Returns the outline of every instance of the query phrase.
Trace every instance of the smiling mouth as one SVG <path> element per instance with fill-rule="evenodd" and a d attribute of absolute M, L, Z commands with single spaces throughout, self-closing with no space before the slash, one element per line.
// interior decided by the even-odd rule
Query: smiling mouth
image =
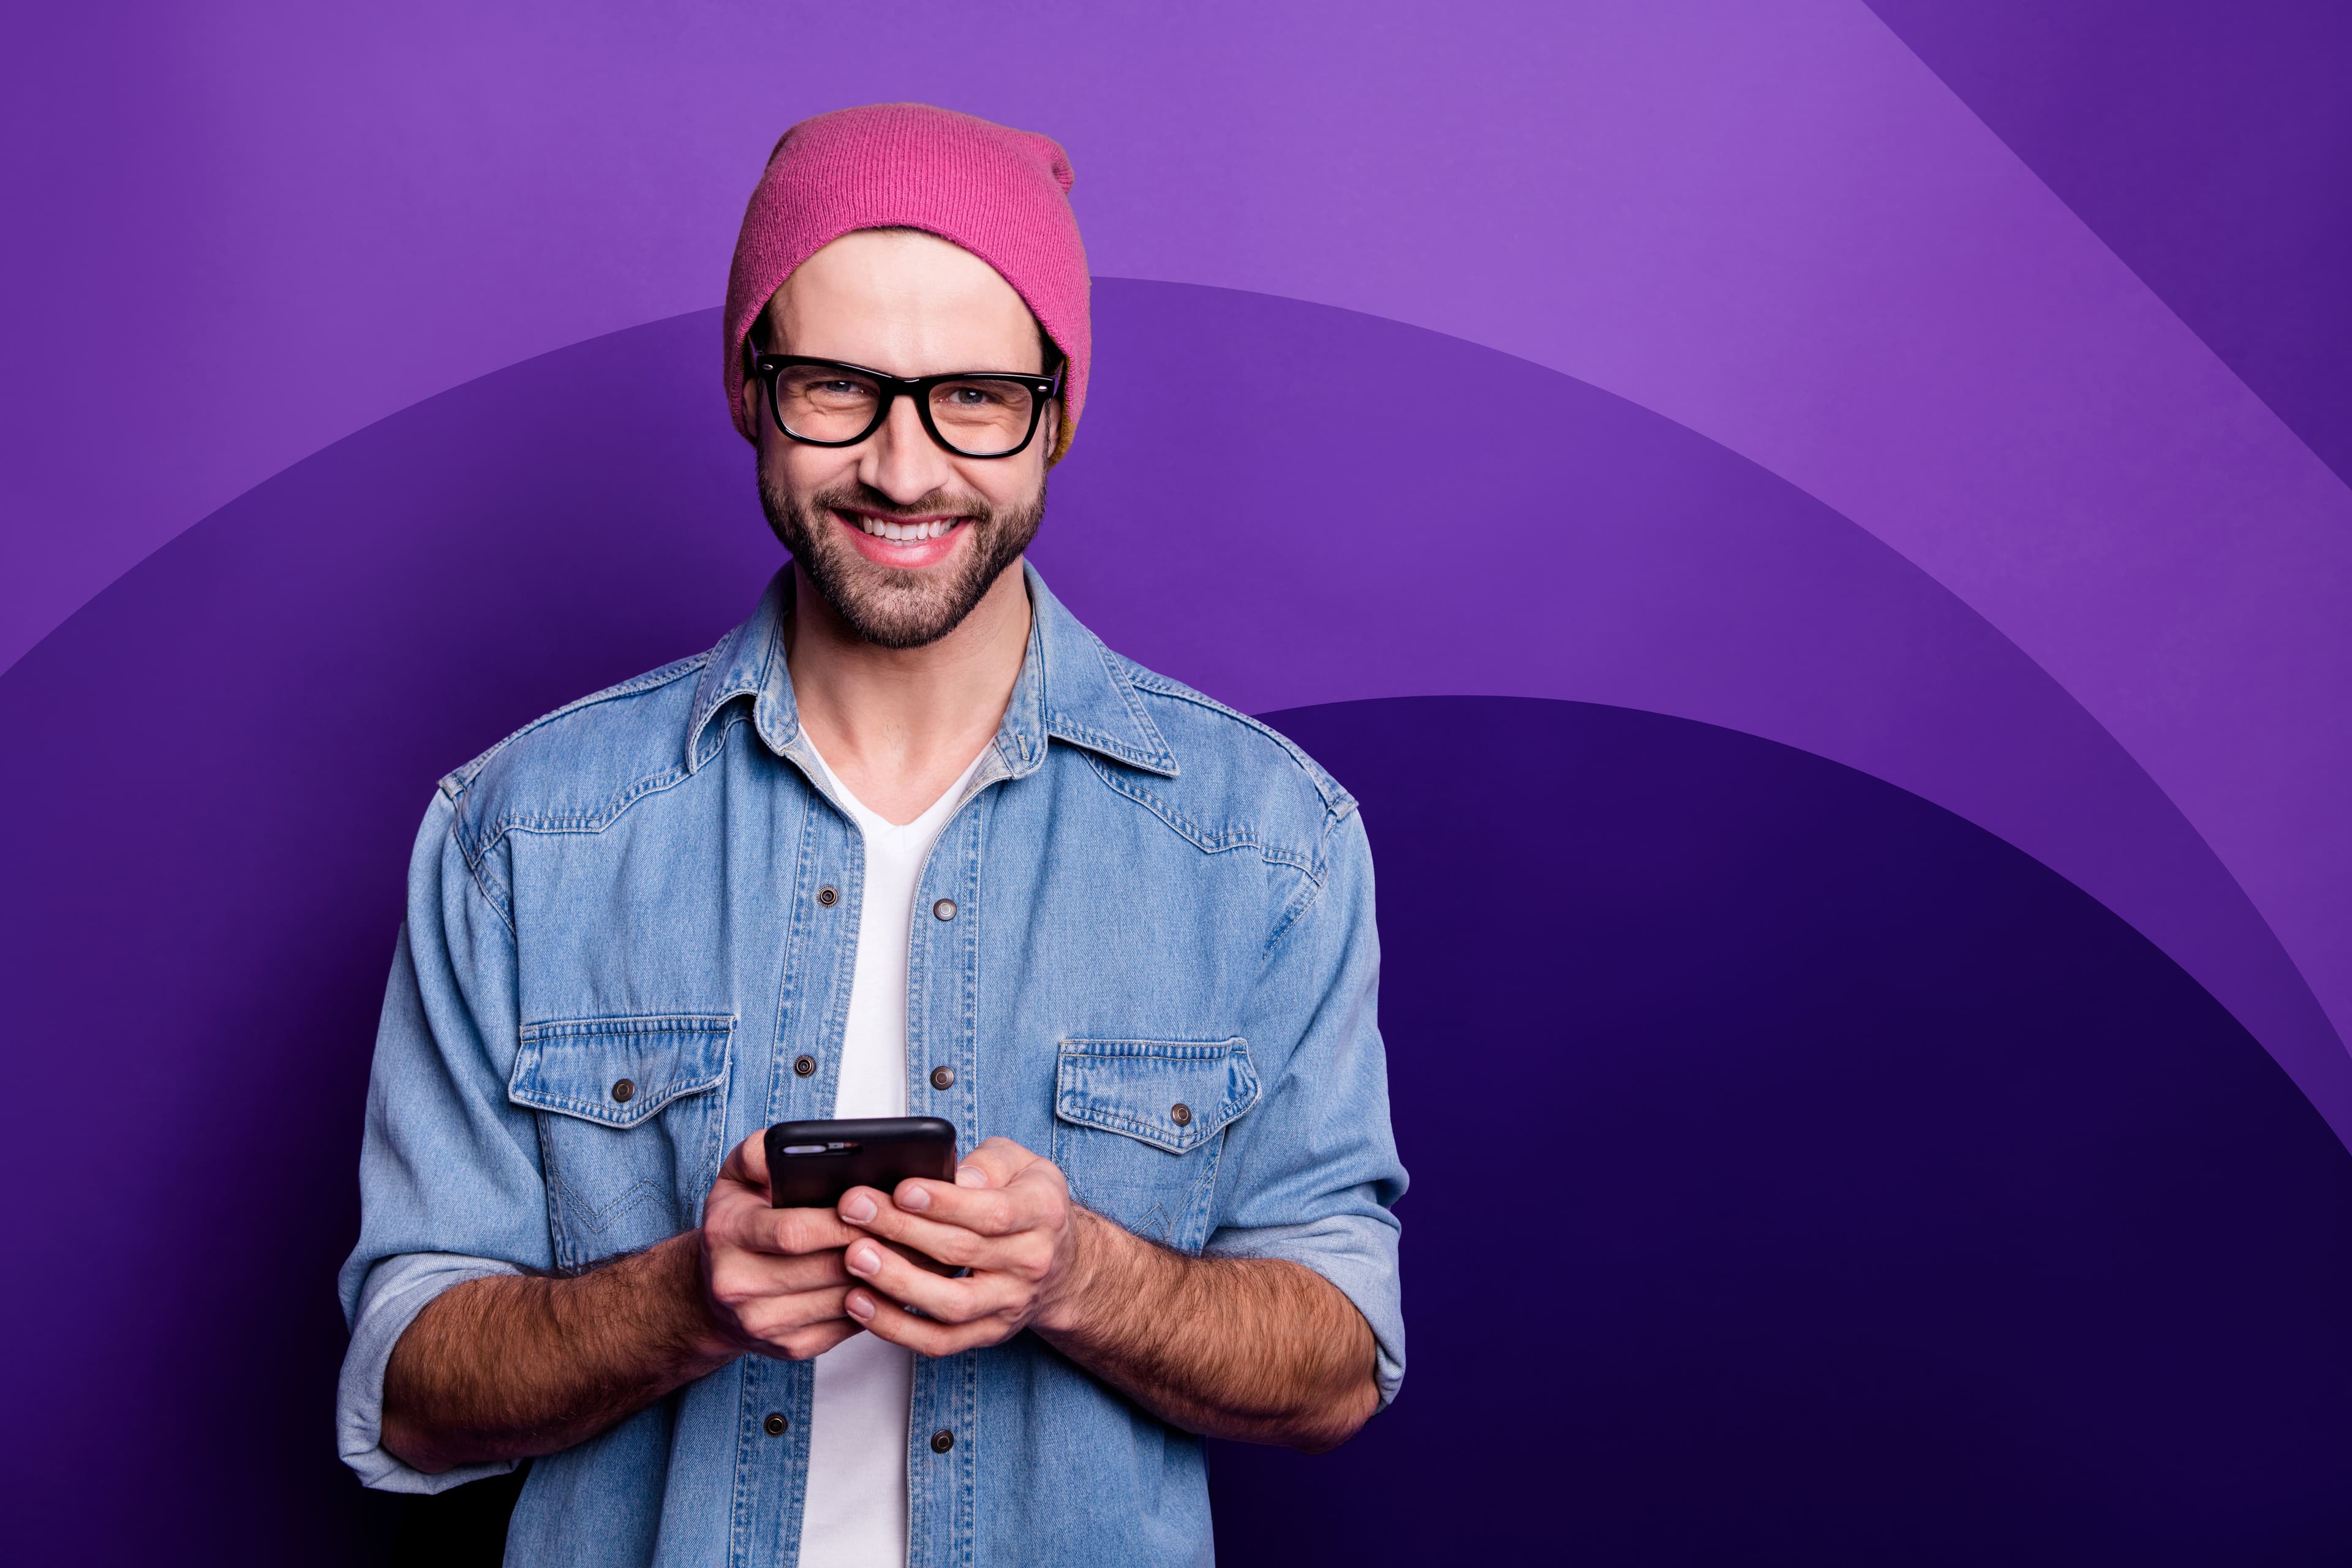
<path fill-rule="evenodd" d="M 943 537 L 966 519 L 954 517 L 922 519 L 899 521 L 859 512 L 841 511 L 840 515 L 868 536 L 893 542 L 912 543 Z"/>

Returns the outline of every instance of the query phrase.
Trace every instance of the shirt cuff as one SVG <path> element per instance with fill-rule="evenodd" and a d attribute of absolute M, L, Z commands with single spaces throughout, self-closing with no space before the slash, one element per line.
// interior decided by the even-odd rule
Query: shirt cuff
<path fill-rule="evenodd" d="M 1406 1364 L 1398 1267 L 1398 1233 L 1394 1222 L 1360 1215 L 1339 1215 L 1304 1224 L 1244 1228 L 1224 1227 L 1213 1234 L 1202 1251 L 1209 1257 L 1282 1258 L 1298 1263 L 1317 1273 L 1342 1291 L 1364 1316 L 1377 1341 L 1375 1374 L 1383 1410 L 1401 1388 Z"/>
<path fill-rule="evenodd" d="M 339 1455 L 368 1489 L 431 1495 L 474 1480 L 513 1471 L 516 1460 L 460 1466 L 440 1474 L 427 1474 L 404 1464 L 381 1446 L 383 1378 L 394 1346 L 422 1310 L 445 1290 L 472 1279 L 522 1273 L 517 1267 L 501 1261 L 447 1254 L 422 1253 L 386 1257 L 372 1268 L 361 1290 L 339 1384 L 337 1418 Z"/>

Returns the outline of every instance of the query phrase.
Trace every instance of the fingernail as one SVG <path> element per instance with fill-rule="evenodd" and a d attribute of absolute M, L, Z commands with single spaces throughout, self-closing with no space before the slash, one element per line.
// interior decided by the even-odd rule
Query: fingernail
<path fill-rule="evenodd" d="M 868 1321 L 873 1317 L 875 1309 L 873 1300 L 860 1292 L 852 1292 L 845 1298 L 845 1309 L 852 1317 L 863 1321 Z"/>
<path fill-rule="evenodd" d="M 956 1184 L 962 1187 L 985 1187 L 988 1182 L 986 1174 L 977 1166 L 968 1164 L 958 1167 L 955 1176 Z"/>
<path fill-rule="evenodd" d="M 861 1275 L 871 1275 L 878 1267 L 879 1260 L 878 1250 L 870 1244 L 851 1247 L 846 1256 L 846 1265 L 851 1272 Z"/>
<path fill-rule="evenodd" d="M 871 1198 L 862 1194 L 856 1194 L 845 1200 L 841 1206 L 840 1213 L 845 1219 L 852 1223 L 864 1223 L 871 1220 L 877 1213 L 877 1206 Z"/>
<path fill-rule="evenodd" d="M 919 1211 L 927 1209 L 932 1201 L 927 1190 L 919 1186 L 910 1186 L 896 1197 L 899 1207 L 909 1210 Z"/>

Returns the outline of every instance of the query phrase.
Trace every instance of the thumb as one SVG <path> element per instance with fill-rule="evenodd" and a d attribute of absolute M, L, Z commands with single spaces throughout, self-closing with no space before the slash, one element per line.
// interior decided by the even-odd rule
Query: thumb
<path fill-rule="evenodd" d="M 1037 1156 L 1010 1139 L 998 1136 L 987 1139 L 959 1164 L 954 1180 L 959 1186 L 971 1188 L 1002 1187 L 1010 1184 L 1025 1168 L 1037 1162 Z"/>

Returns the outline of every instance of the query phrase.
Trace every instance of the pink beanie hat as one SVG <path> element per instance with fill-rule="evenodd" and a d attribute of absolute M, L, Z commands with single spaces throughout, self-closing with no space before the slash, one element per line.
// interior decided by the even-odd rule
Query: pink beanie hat
<path fill-rule="evenodd" d="M 806 119 L 783 132 L 751 198 L 732 260 L 724 316 L 724 378 L 731 417 L 746 439 L 757 439 L 743 413 L 744 342 L 772 296 L 801 263 L 835 238 L 857 229 L 904 226 L 935 234 L 982 258 L 1013 287 L 1068 362 L 1062 395 L 1065 406 L 1054 462 L 1066 451 L 1084 401 L 1090 359 L 1089 278 L 1077 225 L 1066 195 L 1075 177 L 1064 149 L 1050 138 L 926 105 L 901 102 L 843 110 Z"/>

